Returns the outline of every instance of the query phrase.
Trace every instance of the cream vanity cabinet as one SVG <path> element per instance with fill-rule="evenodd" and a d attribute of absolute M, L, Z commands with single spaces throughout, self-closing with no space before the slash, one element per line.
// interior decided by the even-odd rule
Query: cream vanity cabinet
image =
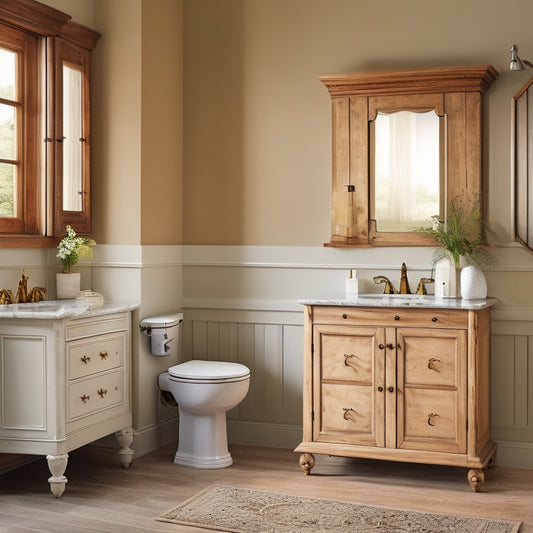
<path fill-rule="evenodd" d="M 63 494 L 67 480 L 64 474 L 68 460 L 68 452 L 115 432 L 121 448 L 119 454 L 123 466 L 128 467 L 132 460 L 133 452 L 129 447 L 133 439 L 131 401 L 131 312 L 136 306 L 108 305 L 80 313 L 75 307 L 54 312 L 38 312 L 47 306 L 37 308 L 36 315 L 42 318 L 4 318 L 10 311 L 0 313 L 0 453 L 46 454 L 51 475 L 49 479 L 52 493 L 58 497 Z M 32 316 L 24 313 L 18 316 Z"/>
<path fill-rule="evenodd" d="M 453 301 L 452 308 L 426 308 L 305 305 L 304 400 L 303 441 L 295 450 L 301 454 L 300 465 L 307 475 L 314 465 L 313 453 L 412 462 L 469 467 L 468 479 L 474 491 L 478 491 L 484 480 L 483 468 L 494 461 L 496 447 L 490 436 L 489 383 L 490 363 L 490 302 L 470 309 L 462 308 L 461 300 Z"/>

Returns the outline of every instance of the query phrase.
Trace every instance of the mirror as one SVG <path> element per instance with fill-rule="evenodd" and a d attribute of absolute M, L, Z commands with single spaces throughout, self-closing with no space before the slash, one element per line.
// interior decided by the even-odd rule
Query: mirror
<path fill-rule="evenodd" d="M 63 211 L 82 211 L 82 159 L 83 128 L 82 117 L 82 71 L 63 64 Z"/>
<path fill-rule="evenodd" d="M 370 123 L 371 172 L 370 195 L 370 218 L 376 220 L 376 232 L 409 232 L 414 228 L 431 224 L 430 218 L 434 215 L 443 215 L 445 191 L 444 161 L 445 157 L 444 128 L 444 118 L 438 116 L 434 110 L 418 112 L 403 110 L 391 112 L 378 110 L 376 119 Z"/>

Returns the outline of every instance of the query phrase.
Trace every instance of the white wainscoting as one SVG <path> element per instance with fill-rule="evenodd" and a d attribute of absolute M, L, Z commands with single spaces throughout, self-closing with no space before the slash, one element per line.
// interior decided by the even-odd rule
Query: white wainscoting
<path fill-rule="evenodd" d="M 293 448 L 301 440 L 301 412 L 303 325 L 303 309 L 298 302 L 299 298 L 338 296 L 342 294 L 347 268 L 357 268 L 362 292 L 380 292 L 371 279 L 376 274 L 387 275 L 397 287 L 402 261 L 407 262 L 410 285 L 415 287 L 418 279 L 431 273 L 431 249 L 331 250 L 319 248 L 184 246 L 184 291 L 183 306 L 185 314 L 184 349 L 187 358 L 202 358 L 240 361 L 252 369 L 252 385 L 247 399 L 229 414 L 228 433 L 230 442 Z M 529 254 L 514 245 L 493 250 L 499 259 L 499 266 L 486 273 L 489 283 L 489 294 L 501 300 L 493 310 L 492 333 L 492 378 L 491 382 L 493 439 L 498 443 L 497 465 L 533 469 L 533 308 L 531 304 L 533 293 L 533 262 Z"/>

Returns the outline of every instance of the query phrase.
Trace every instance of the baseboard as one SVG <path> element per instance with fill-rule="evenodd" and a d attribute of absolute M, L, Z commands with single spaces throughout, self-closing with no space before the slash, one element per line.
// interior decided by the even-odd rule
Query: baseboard
<path fill-rule="evenodd" d="M 302 441 L 302 430 L 301 426 L 278 424 L 228 420 L 227 426 L 228 436 L 228 443 L 233 444 L 241 444 L 279 448 L 294 448 Z"/>
<path fill-rule="evenodd" d="M 512 468 L 528 470 L 533 470 L 533 443 L 521 443 L 505 441 L 497 441 L 497 446 L 496 465 L 507 468 Z"/>

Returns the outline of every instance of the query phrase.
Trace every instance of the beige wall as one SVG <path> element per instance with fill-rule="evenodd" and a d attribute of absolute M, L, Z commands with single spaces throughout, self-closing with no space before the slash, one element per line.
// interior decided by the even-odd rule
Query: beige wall
<path fill-rule="evenodd" d="M 185 126 L 184 241 L 188 244 L 316 245 L 329 241 L 331 156 L 329 95 L 317 78 L 319 74 L 365 70 L 475 64 L 492 64 L 501 74 L 486 97 L 486 125 L 485 162 L 488 211 L 499 241 L 511 240 L 510 122 L 511 99 L 532 73 L 509 73 L 510 45 L 516 43 L 524 57 L 533 57 L 533 40 L 530 29 L 533 6 L 529 0 L 515 0 L 510 4 L 496 0 L 407 1 L 385 0 L 378 2 L 347 0 L 185 0 L 185 43 L 184 78 Z"/>
<path fill-rule="evenodd" d="M 141 190 L 141 245 L 180 244 L 182 240 L 182 43 L 182 8 L 181 1 L 173 0 L 143 0 L 142 5 L 142 128 L 141 137 L 142 147 L 141 170 L 142 177 Z"/>

